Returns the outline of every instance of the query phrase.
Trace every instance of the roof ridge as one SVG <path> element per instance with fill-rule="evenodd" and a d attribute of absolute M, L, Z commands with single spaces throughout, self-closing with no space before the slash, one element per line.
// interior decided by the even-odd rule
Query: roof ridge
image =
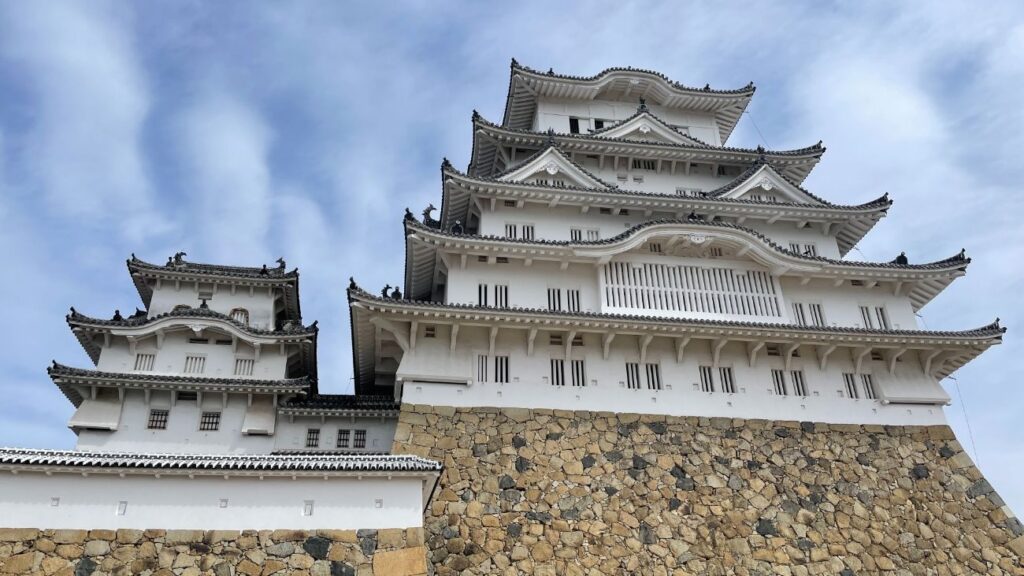
<path fill-rule="evenodd" d="M 317 454 L 313 453 L 293 454 L 211 454 L 165 453 L 91 452 L 85 451 L 2 447 L 0 451 L 0 465 L 48 465 L 80 467 L 187 469 L 284 470 L 306 470 L 355 471 L 367 470 L 422 471 L 439 471 L 443 468 L 440 462 L 411 454 L 343 454 L 335 453 Z"/>
<path fill-rule="evenodd" d="M 252 267 L 190 262 L 184 260 L 185 252 L 180 252 L 169 257 L 166 264 L 160 265 L 140 259 L 133 253 L 126 262 L 130 270 L 134 267 L 142 269 L 157 271 L 166 270 L 170 271 L 203 274 L 213 274 L 219 272 L 229 275 L 238 275 L 243 274 L 247 277 L 253 275 L 258 278 L 279 279 L 291 279 L 298 276 L 298 267 L 286 272 L 286 261 L 282 258 L 277 259 L 279 266 L 270 268 L 265 265 Z"/>
<path fill-rule="evenodd" d="M 52 378 L 64 375 L 79 375 L 84 377 L 109 378 L 122 378 L 128 381 L 147 381 L 192 382 L 210 384 L 261 385 L 268 384 L 311 384 L 315 379 L 309 375 L 293 378 L 269 379 L 216 377 L 196 375 L 172 375 L 153 373 L 121 372 L 114 372 L 85 368 L 76 367 L 59 363 L 53 359 L 51 366 L 47 367 L 47 373 Z"/>
<path fill-rule="evenodd" d="M 752 81 L 740 88 L 734 89 L 711 89 L 710 84 L 706 84 L 704 88 L 691 87 L 670 79 L 667 75 L 653 70 L 630 67 L 609 67 L 590 77 L 559 74 L 554 73 L 553 68 L 545 73 L 521 64 L 514 57 L 511 62 L 512 71 L 518 70 L 529 73 L 568 80 L 583 81 L 593 81 L 617 72 L 628 72 L 646 74 L 659 78 L 674 88 L 683 91 L 707 94 L 724 95 L 739 95 L 752 94 L 757 90 Z"/>
<path fill-rule="evenodd" d="M 442 164 L 442 172 L 447 170 L 460 177 L 485 182 L 542 188 L 554 191 L 571 190 L 585 192 L 612 192 L 638 196 L 683 199 L 696 199 L 709 201 L 751 204 L 769 206 L 785 206 L 822 207 L 815 204 L 792 202 L 773 202 L 735 198 L 727 198 L 712 196 L 712 192 L 719 190 L 703 192 L 701 196 L 682 197 L 676 194 L 649 192 L 630 189 L 612 185 L 606 190 L 568 186 L 561 188 L 557 188 L 547 185 L 525 182 L 498 181 L 496 177 L 474 176 L 459 170 L 449 162 Z M 886 193 L 880 197 L 865 203 L 849 205 L 833 203 L 820 199 L 823 204 L 830 208 L 849 209 L 860 209 L 885 204 L 893 204 Z M 745 177 L 749 168 L 720 189 L 731 184 Z M 792 184 L 792 180 L 780 173 L 772 166 L 774 171 Z M 819 198 L 813 194 L 807 192 L 810 197 Z M 803 190 L 799 185 L 794 185 Z"/>
<path fill-rule="evenodd" d="M 160 319 L 167 318 L 212 318 L 228 322 L 248 333 L 262 335 L 318 333 L 318 320 L 307 326 L 302 325 L 301 321 L 295 321 L 299 325 L 299 329 L 287 328 L 270 330 L 255 328 L 242 323 L 225 314 L 208 309 L 191 307 L 186 309 L 179 308 L 150 317 L 146 316 L 133 316 L 126 318 L 118 318 L 119 314 L 115 314 L 114 318 L 108 320 L 88 316 L 79 312 L 72 306 L 65 319 L 69 324 L 74 320 L 106 326 L 119 326 L 130 327 L 143 326 Z M 291 325 L 290 321 L 284 325 Z"/>
<path fill-rule="evenodd" d="M 555 132 L 556 137 L 578 139 L 589 139 L 606 142 L 640 144 L 686 148 L 720 152 L 751 153 L 758 153 L 758 149 L 753 149 L 723 146 L 715 146 L 704 143 L 700 145 L 688 145 L 672 143 L 633 141 L 617 138 L 608 138 L 591 134 L 578 134 Z M 790 150 L 764 150 L 760 153 L 777 156 L 798 156 L 813 153 L 823 154 L 826 150 L 820 140 L 816 144 L 802 148 Z M 473 115 L 473 120 L 489 127 L 515 133 L 543 136 L 547 134 L 525 129 L 512 128 L 496 124 L 477 113 Z"/>

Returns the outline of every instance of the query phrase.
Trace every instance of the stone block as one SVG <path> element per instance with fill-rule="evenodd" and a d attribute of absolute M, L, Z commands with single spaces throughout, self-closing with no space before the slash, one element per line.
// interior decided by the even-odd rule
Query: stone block
<path fill-rule="evenodd" d="M 24 542 L 33 540 L 40 536 L 40 532 L 38 529 L 24 529 L 0 528 L 0 542 Z"/>
<path fill-rule="evenodd" d="M 394 551 L 380 552 L 374 555 L 372 563 L 374 576 L 420 576 L 427 573 L 426 559 L 427 551 L 425 547 L 414 547 Z"/>
<path fill-rule="evenodd" d="M 201 530 L 168 530 L 164 536 L 164 542 L 169 545 L 186 544 L 201 542 L 203 542 L 205 536 L 205 532 Z"/>

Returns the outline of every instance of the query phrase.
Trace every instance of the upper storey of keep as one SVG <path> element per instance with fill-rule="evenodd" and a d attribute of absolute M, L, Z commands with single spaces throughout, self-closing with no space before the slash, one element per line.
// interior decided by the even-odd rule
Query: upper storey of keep
<path fill-rule="evenodd" d="M 508 94 L 502 126 L 506 128 L 541 132 L 551 129 L 561 133 L 587 133 L 598 131 L 628 118 L 635 113 L 638 100 L 643 99 L 652 111 L 678 131 L 708 145 L 723 146 L 756 90 L 752 83 L 735 90 L 688 87 L 656 72 L 632 68 L 609 68 L 589 78 L 556 74 L 552 69 L 546 73 L 528 68 L 512 60 Z"/>
<path fill-rule="evenodd" d="M 150 319 L 177 310 L 202 308 L 236 319 L 245 325 L 264 330 L 275 330 L 287 323 L 299 323 L 301 319 L 298 270 L 287 271 L 284 259 L 278 259 L 277 266 L 241 267 L 194 263 L 185 260 L 186 253 L 178 252 L 163 265 L 148 263 L 133 256 L 126 263 Z"/>

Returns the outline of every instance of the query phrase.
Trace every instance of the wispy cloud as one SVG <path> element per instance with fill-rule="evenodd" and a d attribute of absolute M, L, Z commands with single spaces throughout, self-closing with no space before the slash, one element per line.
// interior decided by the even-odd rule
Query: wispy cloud
<path fill-rule="evenodd" d="M 189 230 L 188 236 L 197 239 L 203 257 L 221 261 L 248 261 L 265 257 L 265 241 L 271 217 L 271 178 L 267 155 L 270 142 L 270 131 L 258 114 L 249 106 L 227 94 L 216 92 L 202 98 L 183 113 L 180 122 L 178 146 L 184 170 L 183 180 L 191 207 L 181 214 L 183 223 Z"/>
<path fill-rule="evenodd" d="M 59 2 L 3 4 L 0 8 L 0 54 L 26 82 L 21 88 L 29 90 L 29 130 L 20 137 L 26 182 L 45 197 L 48 209 L 67 218 L 85 218 L 138 239 L 154 231 L 151 210 L 153 189 L 148 178 L 141 140 L 150 102 L 144 75 L 134 52 L 130 21 L 114 6 Z"/>

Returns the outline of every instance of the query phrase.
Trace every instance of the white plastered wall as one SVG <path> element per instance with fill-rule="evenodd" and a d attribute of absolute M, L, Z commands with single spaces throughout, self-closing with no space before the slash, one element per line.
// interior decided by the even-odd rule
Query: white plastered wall
<path fill-rule="evenodd" d="M 229 344 L 217 344 L 216 340 L 231 341 L 231 336 L 219 330 L 205 329 L 200 337 L 190 330 L 177 326 L 175 330 L 166 334 L 162 345 L 158 350 L 155 334 L 138 341 L 135 348 L 135 354 L 155 354 L 154 369 L 145 373 L 180 375 L 184 373 L 186 356 L 197 355 L 205 357 L 205 370 L 196 377 L 221 378 L 234 376 L 236 359 L 254 359 L 252 375 L 240 376 L 240 378 L 277 380 L 285 377 L 288 353 L 296 354 L 294 345 L 287 345 L 285 355 L 281 354 L 279 345 L 261 345 L 258 361 L 253 346 L 239 340 L 236 347 Z M 102 349 L 96 370 L 121 373 L 134 372 L 136 358 L 124 338 L 113 337 L 109 346 Z M 208 339 L 208 343 L 189 343 L 190 338 Z"/>
<path fill-rule="evenodd" d="M 273 329 L 275 314 L 275 289 L 270 287 L 254 287 L 251 293 L 248 287 L 237 287 L 233 294 L 229 286 L 201 283 L 198 291 L 194 282 L 182 282 L 178 286 L 174 282 L 164 281 L 159 289 L 154 288 L 149 310 L 150 317 L 172 311 L 175 306 L 182 305 L 197 308 L 201 305 L 200 292 L 212 292 L 212 297 L 206 301 L 211 310 L 227 315 L 234 309 L 243 308 L 249 312 L 251 326 L 263 329 Z"/>
<path fill-rule="evenodd" d="M 775 395 L 769 370 L 785 368 L 783 357 L 767 357 L 765 348 L 760 351 L 755 366 L 751 367 L 744 343 L 728 343 L 721 352 L 719 366 L 733 368 L 737 391 L 733 394 L 700 391 L 698 366 L 713 364 L 709 341 L 695 340 L 686 347 L 682 363 L 676 361 L 675 341 L 665 338 L 654 338 L 648 346 L 645 362 L 659 364 L 663 386 L 661 390 L 648 390 L 642 376 L 641 389 L 627 389 L 625 363 L 640 361 L 639 337 L 622 335 L 613 339 L 608 359 L 603 359 L 601 337 L 595 334 L 584 335 L 584 346 L 571 349 L 571 358 L 585 360 L 586 387 L 550 385 L 550 358 L 565 358 L 565 345 L 550 346 L 550 332 L 538 331 L 533 356 L 526 355 L 527 330 L 500 330 L 495 347 L 495 355 L 509 355 L 510 382 L 503 384 L 495 383 L 491 372 L 484 383 L 476 379 L 477 356 L 488 354 L 489 335 L 484 327 L 463 327 L 459 333 L 459 344 L 455 354 L 448 356 L 447 339 L 417 343 L 417 349 L 404 357 L 398 374 L 409 375 L 403 383 L 402 401 L 417 404 L 543 408 L 702 416 L 872 424 L 941 424 L 945 422 L 941 405 L 885 404 L 880 400 L 852 399 L 845 395 L 843 373 L 855 371 L 852 357 L 842 349 L 833 352 L 825 370 L 821 370 L 814 348 L 802 347 L 791 363 L 790 370 L 803 370 L 809 394 L 805 397 Z M 886 363 L 865 358 L 860 373 L 873 375 L 880 396 L 905 394 L 932 399 L 939 404 L 949 399 L 937 382 L 924 376 L 916 354 L 909 351 L 897 365 L 895 375 L 889 375 Z M 430 382 L 431 376 L 446 377 L 456 375 L 470 379 L 469 385 Z"/>
<path fill-rule="evenodd" d="M 172 476 L 91 474 L 87 476 L 68 473 L 45 474 L 33 472 L 12 473 L 0 470 L 0 526 L 16 528 L 67 529 L 172 529 L 227 530 L 300 529 L 373 529 L 421 527 L 422 523 L 424 480 L 412 477 L 310 477 L 248 477 Z M 312 515 L 306 515 L 307 502 L 312 502 Z M 118 512 L 123 502 L 123 515 Z"/>
<path fill-rule="evenodd" d="M 628 118 L 636 113 L 639 103 L 638 99 L 628 102 L 621 102 L 600 100 L 586 101 L 542 98 L 538 99 L 533 131 L 544 132 L 551 128 L 560 133 L 570 133 L 569 118 L 573 117 L 619 121 Z M 712 114 L 663 107 L 648 101 L 647 106 L 650 111 L 668 124 L 686 127 L 690 135 L 708 144 L 721 145 L 717 124 Z M 587 133 L 587 128 L 593 128 L 593 124 L 586 126 L 581 122 L 580 132 Z"/>

